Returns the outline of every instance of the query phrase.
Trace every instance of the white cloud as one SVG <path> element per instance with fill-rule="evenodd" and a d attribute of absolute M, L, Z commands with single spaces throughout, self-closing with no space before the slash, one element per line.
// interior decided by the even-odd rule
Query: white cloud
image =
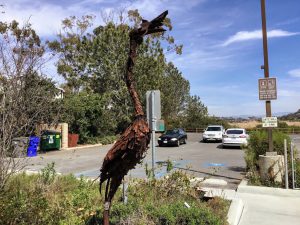
<path fill-rule="evenodd" d="M 24 8 L 24 5 L 17 5 L 8 5 L 5 10 L 5 14 L 3 15 L 4 19 L 3 20 L 8 22 L 13 20 L 17 20 L 18 22 L 23 23 L 28 21 L 37 32 L 41 36 L 51 36 L 56 34 L 59 30 L 61 23 L 62 19 L 68 16 L 65 9 L 59 6 L 46 4 L 41 6 L 36 6 L 28 7 Z"/>
<path fill-rule="evenodd" d="M 233 43 L 246 41 L 251 40 L 261 39 L 262 37 L 262 31 L 260 30 L 255 30 L 253 31 L 240 31 L 235 34 L 222 43 L 221 46 L 227 46 Z M 278 29 L 274 30 L 272 30 L 267 33 L 268 38 L 281 37 L 291 36 L 298 35 L 300 34 L 299 32 L 291 32 Z"/>
<path fill-rule="evenodd" d="M 300 78 L 300 68 L 298 69 L 290 70 L 288 73 L 291 77 L 295 77 Z"/>
<path fill-rule="evenodd" d="M 185 53 L 185 50 L 182 55 L 178 55 L 175 53 L 166 54 L 167 60 L 172 62 L 181 69 L 190 69 L 194 68 L 198 70 L 199 73 L 199 71 L 208 70 L 217 70 L 221 68 L 229 67 L 234 66 L 232 59 L 235 56 L 229 52 L 223 53 L 225 52 L 218 52 L 205 50 L 201 50 L 193 49 L 195 50 Z"/>

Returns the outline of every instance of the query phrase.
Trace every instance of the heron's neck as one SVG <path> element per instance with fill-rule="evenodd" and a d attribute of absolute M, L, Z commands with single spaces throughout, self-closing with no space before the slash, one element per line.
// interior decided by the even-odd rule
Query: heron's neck
<path fill-rule="evenodd" d="M 133 78 L 133 67 L 136 59 L 137 53 L 138 42 L 137 38 L 139 38 L 134 32 L 130 33 L 130 47 L 129 54 L 126 67 L 125 78 L 126 84 L 130 95 L 134 104 L 135 111 L 135 115 L 144 115 L 144 114 L 141 103 L 134 85 Z"/>

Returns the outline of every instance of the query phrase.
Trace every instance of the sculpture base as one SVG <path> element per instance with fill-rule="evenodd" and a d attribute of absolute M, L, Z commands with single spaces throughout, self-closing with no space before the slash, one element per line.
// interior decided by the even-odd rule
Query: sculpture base
<path fill-rule="evenodd" d="M 276 154 L 273 153 L 264 155 L 259 155 L 259 161 L 260 175 L 263 180 L 269 180 L 281 183 L 284 175 L 284 156 L 280 155 L 276 155 L 278 154 L 275 152 Z"/>

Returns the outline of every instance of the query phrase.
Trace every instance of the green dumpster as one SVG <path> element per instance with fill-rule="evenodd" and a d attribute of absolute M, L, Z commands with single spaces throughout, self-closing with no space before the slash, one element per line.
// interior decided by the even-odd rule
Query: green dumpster
<path fill-rule="evenodd" d="M 41 150 L 48 150 L 57 149 L 59 150 L 61 146 L 61 133 L 56 131 L 46 130 L 42 132 L 40 146 Z"/>

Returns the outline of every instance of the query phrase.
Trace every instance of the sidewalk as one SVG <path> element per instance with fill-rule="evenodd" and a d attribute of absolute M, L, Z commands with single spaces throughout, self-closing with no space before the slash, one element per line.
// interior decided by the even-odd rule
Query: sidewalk
<path fill-rule="evenodd" d="M 228 223 L 231 225 L 300 225 L 300 190 L 288 190 L 279 188 L 275 188 L 252 186 L 248 186 L 246 181 L 243 180 L 236 191 L 232 190 L 216 188 L 200 188 L 207 193 L 204 195 L 207 197 L 219 196 L 232 201 L 228 214 Z"/>
<path fill-rule="evenodd" d="M 242 215 L 240 220 L 239 225 L 300 225 L 300 190 L 289 190 L 277 188 L 260 187 L 250 186 L 246 186 L 245 181 L 243 181 L 240 185 L 237 191 L 237 196 L 243 201 L 244 207 Z"/>

